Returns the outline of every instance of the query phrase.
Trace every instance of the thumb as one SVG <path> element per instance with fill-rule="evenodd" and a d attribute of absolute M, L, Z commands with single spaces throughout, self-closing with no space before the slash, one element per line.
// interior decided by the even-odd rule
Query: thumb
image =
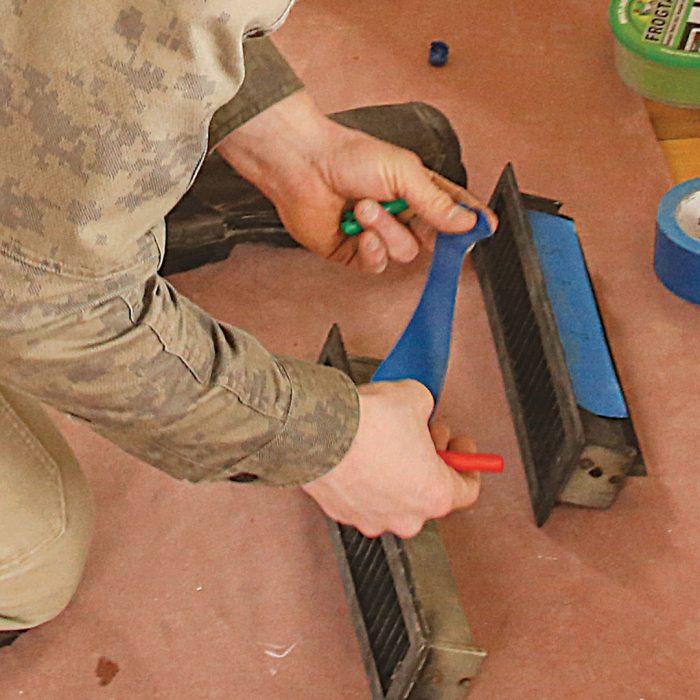
<path fill-rule="evenodd" d="M 459 205 L 451 193 L 439 186 L 431 172 L 421 165 L 413 163 L 401 169 L 399 176 L 399 188 L 415 213 L 428 223 L 441 231 L 459 233 L 471 230 L 476 225 L 477 217 L 475 213 Z"/>
<path fill-rule="evenodd" d="M 435 401 L 430 391 L 425 385 L 418 381 L 413 379 L 406 379 L 391 383 L 402 395 L 402 401 L 407 405 L 414 406 L 421 418 L 425 420 L 426 426 L 435 406 Z"/>

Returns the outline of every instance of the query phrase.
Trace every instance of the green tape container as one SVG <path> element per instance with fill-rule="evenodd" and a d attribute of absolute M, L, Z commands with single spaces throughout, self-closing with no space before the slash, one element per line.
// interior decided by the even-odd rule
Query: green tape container
<path fill-rule="evenodd" d="M 700 107 L 700 0 L 656 0 L 650 3 L 639 0 L 613 0 L 609 14 L 610 23 L 615 37 L 615 53 L 617 69 L 621 77 L 630 87 L 647 98 L 677 106 L 693 108 Z"/>

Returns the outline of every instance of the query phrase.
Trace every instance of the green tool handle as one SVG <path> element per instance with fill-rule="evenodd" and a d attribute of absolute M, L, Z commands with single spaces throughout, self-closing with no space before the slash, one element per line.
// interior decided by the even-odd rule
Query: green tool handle
<path fill-rule="evenodd" d="M 357 220 L 354 212 L 350 211 L 345 213 L 341 225 L 341 229 L 348 235 L 357 235 L 363 232 L 364 228 Z M 409 208 L 408 202 L 401 198 L 390 201 L 381 203 L 381 206 L 391 215 L 396 216 Z"/>

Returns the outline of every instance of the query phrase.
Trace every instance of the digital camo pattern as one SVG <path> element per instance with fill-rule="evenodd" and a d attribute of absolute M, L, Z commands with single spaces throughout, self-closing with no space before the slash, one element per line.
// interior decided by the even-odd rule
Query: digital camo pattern
<path fill-rule="evenodd" d="M 247 34 L 275 26 L 291 5 L 287 0 L 151 0 L 31 3 L 13 0 L 10 15 L 0 26 L 0 382 L 29 393 L 77 417 L 130 452 L 181 479 L 218 479 L 243 471 L 258 475 L 261 482 L 279 485 L 299 484 L 323 473 L 339 461 L 349 447 L 358 425 L 357 391 L 341 373 L 306 363 L 274 358 L 249 335 L 215 321 L 156 275 L 164 245 L 163 217 L 187 190 L 205 152 L 207 126 L 214 111 L 234 95 L 243 78 L 241 41 Z"/>
<path fill-rule="evenodd" d="M 14 16 L 0 26 L 0 119 L 2 142 L 0 167 L 0 240 L 22 250 L 28 259 L 38 262 L 51 261 L 67 272 L 86 276 L 105 274 L 130 266 L 138 252 L 140 239 L 185 192 L 205 146 L 205 126 L 215 109 L 232 97 L 242 81 L 241 40 L 249 13 L 239 11 L 237 20 L 222 11 L 236 2 L 122 2 L 99 0 L 87 4 L 60 0 L 50 3 L 14 4 Z M 186 6 L 199 7 L 202 15 L 195 20 L 182 11 Z M 223 66 L 217 48 L 227 48 L 229 61 Z"/>

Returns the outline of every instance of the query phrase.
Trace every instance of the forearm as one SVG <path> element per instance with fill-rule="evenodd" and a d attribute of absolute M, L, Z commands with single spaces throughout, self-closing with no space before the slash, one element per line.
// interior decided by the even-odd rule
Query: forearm
<path fill-rule="evenodd" d="M 303 83 L 269 39 L 254 39 L 244 43 L 245 80 L 235 97 L 216 112 L 211 122 L 209 130 L 209 139 L 210 149 L 215 148 L 230 134 L 254 117 L 290 95 L 302 89 Z"/>
<path fill-rule="evenodd" d="M 307 187 L 309 182 L 302 182 L 297 175 L 320 166 L 328 146 L 333 143 L 333 134 L 342 128 L 326 117 L 307 93 L 301 90 L 275 104 L 249 121 L 230 135 L 219 144 L 218 151 L 235 169 L 273 200 L 295 188 Z"/>

